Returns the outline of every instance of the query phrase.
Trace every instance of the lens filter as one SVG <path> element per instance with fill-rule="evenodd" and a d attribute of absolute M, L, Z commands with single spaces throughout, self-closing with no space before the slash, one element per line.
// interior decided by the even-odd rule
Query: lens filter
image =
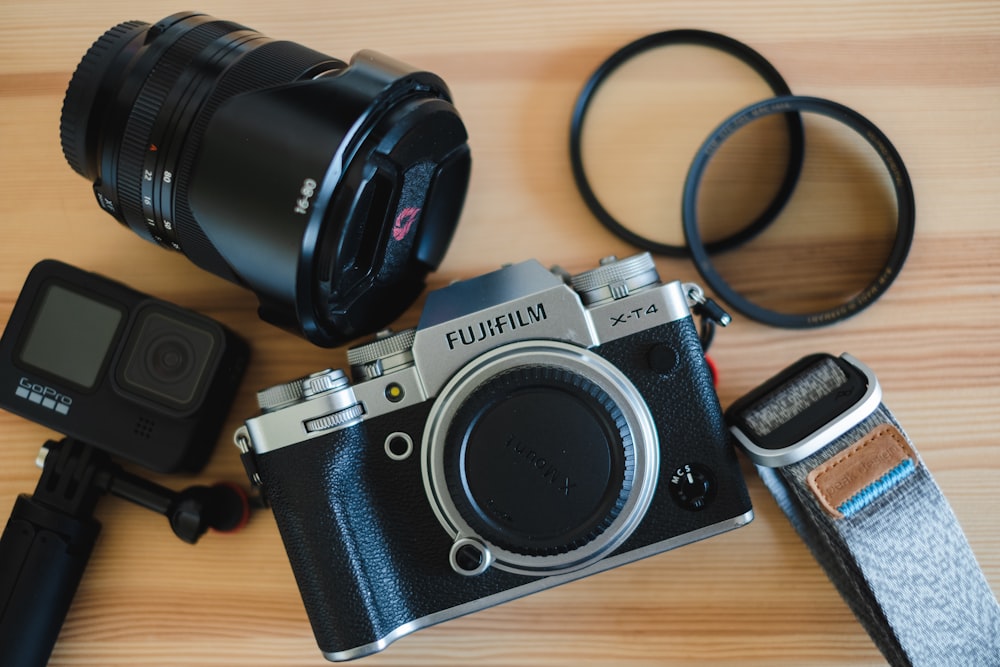
<path fill-rule="evenodd" d="M 697 152 L 684 186 L 683 223 L 686 240 L 697 268 L 712 290 L 735 310 L 758 321 L 777 326 L 795 328 L 822 326 L 850 316 L 870 305 L 893 282 L 905 260 L 914 232 L 914 195 L 903 162 L 886 136 L 867 119 L 845 106 L 819 98 L 784 96 L 749 105 L 716 127 Z M 737 250 L 709 255 L 707 240 L 740 228 L 747 213 L 756 206 L 751 193 L 768 187 L 770 175 L 757 165 L 773 162 L 782 150 L 759 125 L 769 118 L 784 116 L 791 112 L 799 112 L 804 123 L 806 149 L 800 177 L 792 197 L 764 231 Z"/>
<path fill-rule="evenodd" d="M 733 309 L 750 318 L 775 326 L 798 328 L 826 325 L 857 313 L 878 298 L 898 275 L 912 241 L 914 222 L 913 192 L 903 162 L 886 136 L 867 119 L 845 106 L 822 99 L 793 96 L 775 68 L 753 49 L 731 38 L 699 30 L 676 30 L 650 34 L 619 49 L 593 73 L 578 98 L 571 123 L 570 154 L 574 177 L 585 203 L 603 225 L 632 244 L 663 256 L 691 256 L 707 285 Z M 697 114 L 677 112 L 695 107 Z"/>
<path fill-rule="evenodd" d="M 575 103 L 570 132 L 570 158 L 577 187 L 591 212 L 610 230 L 639 247 L 658 254 L 681 257 L 689 255 L 679 222 L 682 181 L 700 141 L 734 110 L 760 99 L 790 94 L 788 86 L 772 65 L 760 54 L 740 42 L 719 34 L 697 30 L 670 30 L 641 38 L 614 52 L 591 76 Z M 738 246 L 767 227 L 794 190 L 802 159 L 802 124 L 797 114 L 792 113 L 762 122 L 761 129 L 767 133 L 773 161 L 755 166 L 766 175 L 767 187 L 754 189 L 755 207 L 741 210 L 742 218 L 736 227 L 705 241 L 710 253 Z M 689 109 L 696 104 L 697 113 L 683 113 L 677 109 Z"/>

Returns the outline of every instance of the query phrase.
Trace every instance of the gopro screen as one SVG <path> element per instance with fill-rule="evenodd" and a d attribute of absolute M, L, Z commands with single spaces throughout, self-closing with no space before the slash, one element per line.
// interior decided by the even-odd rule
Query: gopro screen
<path fill-rule="evenodd" d="M 27 334 L 20 346 L 18 357 L 23 363 L 86 389 L 93 389 L 124 316 L 122 309 L 103 301 L 99 301 L 58 283 L 51 282 L 44 287 L 26 330 Z"/>

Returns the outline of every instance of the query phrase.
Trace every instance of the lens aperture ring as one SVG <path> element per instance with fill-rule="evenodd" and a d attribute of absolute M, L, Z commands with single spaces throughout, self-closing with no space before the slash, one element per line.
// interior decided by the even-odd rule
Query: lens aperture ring
<path fill-rule="evenodd" d="M 206 21 L 207 17 L 196 16 L 173 25 L 154 39 L 150 46 L 163 39 L 163 47 L 158 58 L 147 54 L 149 73 L 134 102 L 122 135 L 117 183 L 120 204 L 127 223 L 135 231 L 166 247 L 181 251 L 171 219 L 163 215 L 162 203 L 170 200 L 174 171 L 158 155 L 167 148 L 158 144 L 159 139 L 152 134 L 160 114 L 173 115 L 176 109 L 166 103 L 192 61 L 203 51 L 226 34 L 245 29 L 237 24 L 223 21 L 209 21 L 191 27 L 190 21 Z M 219 46 L 224 49 L 228 44 L 228 39 Z"/>
<path fill-rule="evenodd" d="M 253 31 L 239 30 L 228 34 L 200 52 L 183 72 L 165 102 L 164 111 L 159 114 L 151 132 L 150 148 L 146 154 L 146 163 L 143 170 L 143 201 L 148 196 L 152 198 L 154 223 L 173 248 L 181 251 L 183 245 L 176 223 L 176 184 L 180 176 L 179 167 L 180 158 L 187 149 L 191 124 L 215 86 L 218 76 L 247 50 L 248 45 L 267 39 Z M 152 182 L 146 180 L 146 173 L 155 175 Z M 152 150 L 155 145 L 159 150 Z"/>

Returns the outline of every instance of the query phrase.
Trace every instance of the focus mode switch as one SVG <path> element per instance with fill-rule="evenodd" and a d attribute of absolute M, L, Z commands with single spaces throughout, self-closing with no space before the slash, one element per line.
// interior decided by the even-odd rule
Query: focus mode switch
<path fill-rule="evenodd" d="M 679 467 L 673 471 L 670 481 L 670 490 L 672 498 L 682 507 L 687 510 L 696 511 L 703 509 L 709 504 L 714 497 L 716 488 L 715 480 L 710 470 L 703 466 L 695 463 L 690 463 Z"/>

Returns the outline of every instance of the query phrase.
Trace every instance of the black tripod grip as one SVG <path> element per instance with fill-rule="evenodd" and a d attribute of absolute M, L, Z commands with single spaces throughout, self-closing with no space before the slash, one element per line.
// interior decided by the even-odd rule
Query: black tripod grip
<path fill-rule="evenodd" d="M 101 524 L 90 516 L 79 518 L 52 508 L 23 493 L 17 499 L 0 541 L 0 667 L 45 667 L 87 563 Z"/>

